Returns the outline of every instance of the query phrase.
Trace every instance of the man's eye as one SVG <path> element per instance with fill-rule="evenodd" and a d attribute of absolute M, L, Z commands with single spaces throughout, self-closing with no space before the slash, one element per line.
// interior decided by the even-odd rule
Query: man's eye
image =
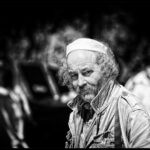
<path fill-rule="evenodd" d="M 78 76 L 77 74 L 70 74 L 71 79 L 73 80 L 77 80 Z"/>
<path fill-rule="evenodd" d="M 82 74 L 85 76 L 90 76 L 93 72 L 93 70 L 87 70 L 89 71 L 84 71 Z"/>

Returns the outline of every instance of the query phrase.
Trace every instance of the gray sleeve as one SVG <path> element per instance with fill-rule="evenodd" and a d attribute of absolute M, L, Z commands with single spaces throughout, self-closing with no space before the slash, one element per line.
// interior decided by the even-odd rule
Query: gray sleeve
<path fill-rule="evenodd" d="M 134 110 L 129 113 L 128 120 L 128 130 L 127 134 L 129 141 L 129 147 L 132 148 L 150 148 L 150 118 L 148 114 L 143 110 L 141 109 L 136 109 L 138 110 Z"/>

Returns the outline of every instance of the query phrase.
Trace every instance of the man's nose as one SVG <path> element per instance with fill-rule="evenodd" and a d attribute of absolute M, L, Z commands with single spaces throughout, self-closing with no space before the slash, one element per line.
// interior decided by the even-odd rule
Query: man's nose
<path fill-rule="evenodd" d="M 85 78 L 81 75 L 79 75 L 78 80 L 78 86 L 81 87 L 84 85 L 85 85 L 86 81 L 85 83 Z"/>

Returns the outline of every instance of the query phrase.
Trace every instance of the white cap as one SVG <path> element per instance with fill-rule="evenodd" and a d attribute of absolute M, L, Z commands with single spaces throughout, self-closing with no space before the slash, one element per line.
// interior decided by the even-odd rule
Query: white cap
<path fill-rule="evenodd" d="M 104 44 L 92 39 L 88 38 L 80 38 L 67 45 L 66 52 L 66 56 L 67 58 L 68 54 L 72 52 L 72 51 L 79 50 L 84 50 L 95 51 L 106 54 L 106 52 L 107 48 Z"/>

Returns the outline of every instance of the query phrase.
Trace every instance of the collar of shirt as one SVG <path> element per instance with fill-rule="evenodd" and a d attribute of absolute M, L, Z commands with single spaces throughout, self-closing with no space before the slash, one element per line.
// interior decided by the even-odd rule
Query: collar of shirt
<path fill-rule="evenodd" d="M 108 80 L 110 81 L 106 82 L 102 89 L 101 89 L 95 97 L 91 102 L 90 104 L 93 109 L 96 113 L 97 114 L 98 114 L 105 110 L 109 105 L 113 96 L 115 95 L 111 93 L 113 92 L 111 91 L 115 90 L 116 85 L 115 87 L 115 85 L 116 81 L 112 80 Z M 83 104 L 85 104 L 85 103 L 81 98 L 79 95 L 77 96 L 73 99 L 74 100 L 69 101 L 67 105 L 73 110 L 78 109 L 78 110 L 82 109 Z"/>

